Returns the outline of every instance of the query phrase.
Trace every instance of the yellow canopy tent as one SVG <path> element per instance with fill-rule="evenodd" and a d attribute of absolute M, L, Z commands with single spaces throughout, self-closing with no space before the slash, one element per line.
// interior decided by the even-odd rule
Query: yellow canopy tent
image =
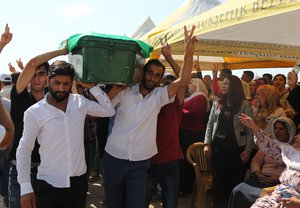
<path fill-rule="evenodd" d="M 166 25 L 156 27 L 140 39 L 153 46 L 157 51 L 153 54 L 159 55 L 159 51 L 162 41 L 167 40 L 172 47 L 173 54 L 183 54 L 184 37 L 183 32 L 183 26 L 186 25 L 190 28 L 194 24 L 196 27 L 195 34 L 198 40 L 195 54 L 198 55 L 201 63 L 205 63 L 209 65 L 210 61 L 204 56 L 215 56 L 220 58 L 220 61 L 214 61 L 230 69 L 277 67 L 286 67 L 293 66 L 296 61 L 300 60 L 300 27 L 297 27 L 300 16 L 300 0 L 228 0 L 228 1 L 204 13 L 169 27 Z M 206 68 L 201 65 L 202 70 Z"/>

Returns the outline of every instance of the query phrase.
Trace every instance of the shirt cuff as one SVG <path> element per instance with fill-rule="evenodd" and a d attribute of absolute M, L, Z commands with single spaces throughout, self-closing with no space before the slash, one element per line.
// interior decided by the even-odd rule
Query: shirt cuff
<path fill-rule="evenodd" d="M 21 196 L 22 196 L 29 193 L 33 193 L 34 192 L 32 187 L 31 182 L 25 182 L 21 184 Z"/>
<path fill-rule="evenodd" d="M 95 86 L 90 89 L 89 90 L 92 94 L 94 97 L 100 96 L 104 99 L 102 100 L 101 98 L 101 101 L 107 103 L 105 104 L 109 104 L 110 102 L 109 98 L 105 92 L 98 86 Z"/>

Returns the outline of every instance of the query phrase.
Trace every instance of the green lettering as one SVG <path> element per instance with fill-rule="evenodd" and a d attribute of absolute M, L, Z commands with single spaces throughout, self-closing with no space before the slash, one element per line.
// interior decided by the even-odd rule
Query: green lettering
<path fill-rule="evenodd" d="M 241 12 L 240 14 L 242 17 L 243 13 L 248 14 L 246 8 L 247 5 L 245 5 L 241 7 Z"/>
<path fill-rule="evenodd" d="M 233 10 L 229 11 L 227 11 L 226 14 L 226 19 L 224 20 L 228 20 L 228 15 L 231 14 L 230 19 L 234 18 L 233 17 Z"/>
<path fill-rule="evenodd" d="M 213 25 L 214 23 L 212 19 L 213 18 L 209 18 L 209 25 Z"/>
<path fill-rule="evenodd" d="M 203 28 L 205 28 L 208 24 L 208 19 L 207 19 L 203 21 L 202 24 Z"/>
<path fill-rule="evenodd" d="M 279 3 L 279 5 L 282 4 L 286 3 L 283 1 L 285 0 L 280 0 Z"/>
<path fill-rule="evenodd" d="M 226 15 L 223 14 L 223 12 L 220 16 L 219 22 L 223 22 L 222 18 Z"/>
<path fill-rule="evenodd" d="M 271 8 L 276 6 L 273 4 L 273 0 L 271 0 L 270 5 L 269 7 Z"/>
<path fill-rule="evenodd" d="M 267 9 L 267 7 L 265 7 L 265 4 L 264 6 L 265 2 L 269 1 L 267 0 L 262 0 L 261 10 Z"/>
<path fill-rule="evenodd" d="M 239 9 L 237 7 L 235 13 L 235 18 L 239 16 L 238 15 Z"/>
<path fill-rule="evenodd" d="M 259 4 L 258 1 L 254 1 L 256 2 L 253 2 L 252 12 L 253 10 L 253 12 L 257 12 L 259 8 Z"/>

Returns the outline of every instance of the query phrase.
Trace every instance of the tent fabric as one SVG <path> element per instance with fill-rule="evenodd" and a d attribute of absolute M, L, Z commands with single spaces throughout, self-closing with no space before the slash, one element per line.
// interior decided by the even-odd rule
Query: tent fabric
<path fill-rule="evenodd" d="M 200 67 L 201 71 L 206 71 L 211 70 L 215 67 L 215 63 L 217 65 L 219 70 L 221 70 L 225 68 L 232 70 L 245 69 L 268 68 L 274 68 L 275 65 L 277 69 L 278 68 L 284 68 L 293 67 L 295 63 L 295 62 L 280 61 L 268 60 L 260 60 L 253 58 L 245 58 L 229 57 L 207 56 L 194 56 L 193 60 L 198 60 L 200 64 Z M 183 55 L 173 55 L 174 60 L 176 60 L 177 64 L 182 65 L 183 63 Z M 161 57 L 160 58 L 161 60 L 165 66 L 170 67 L 171 67 L 166 60 Z M 151 58 L 153 53 L 157 53 L 157 50 L 153 50 L 155 51 L 151 54 Z M 159 58 L 158 54 L 155 58 Z"/>
<path fill-rule="evenodd" d="M 196 16 L 205 12 L 211 9 L 220 4 L 221 4 L 219 0 L 187 0 L 176 10 L 166 19 L 159 24 L 148 33 L 141 37 L 141 40 L 143 40 L 147 37 L 152 34 L 157 34 L 172 26 Z"/>
<path fill-rule="evenodd" d="M 149 33 L 142 38 L 156 49 L 161 48 L 161 40 L 166 38 L 171 47 L 174 54 L 183 54 L 183 42 L 184 36 L 183 27 L 185 24 L 189 28 L 193 25 L 197 26 L 194 33 L 197 37 L 198 41 L 195 53 L 198 55 L 228 57 L 240 57 L 258 59 L 258 61 L 267 60 L 284 61 L 291 66 L 300 58 L 300 38 L 298 37 L 300 32 L 300 27 L 297 27 L 300 14 L 300 0 L 274 0 L 270 1 L 262 0 L 230 0 L 204 13 L 189 19 L 173 26 L 166 27 L 159 32 Z"/>
<path fill-rule="evenodd" d="M 149 15 L 146 20 L 139 26 L 137 28 L 130 37 L 134 39 L 138 39 L 148 32 L 155 27 L 155 25 Z"/>
<path fill-rule="evenodd" d="M 78 44 L 78 42 L 82 37 L 87 36 L 93 36 L 105 38 L 122 40 L 129 41 L 133 41 L 137 43 L 140 46 L 141 50 L 141 51 L 144 55 L 144 56 L 148 58 L 153 50 L 153 47 L 140 40 L 133 39 L 126 36 L 119 36 L 115 35 L 103 34 L 92 32 L 88 33 L 77 34 L 73 35 L 68 38 L 68 51 L 72 51 Z M 62 47 L 63 43 L 61 43 L 60 47 Z"/>

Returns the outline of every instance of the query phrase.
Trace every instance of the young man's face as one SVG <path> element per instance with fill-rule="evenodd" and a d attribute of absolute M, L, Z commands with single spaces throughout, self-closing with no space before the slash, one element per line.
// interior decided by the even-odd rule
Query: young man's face
<path fill-rule="evenodd" d="M 249 76 L 245 73 L 243 73 L 241 79 L 242 80 L 248 83 L 250 82 L 250 80 Z"/>
<path fill-rule="evenodd" d="M 71 91 L 72 85 L 72 81 L 73 81 L 70 76 L 61 75 L 57 75 L 49 79 L 49 85 L 48 83 L 49 88 L 49 91 L 52 97 L 58 102 L 64 101 L 64 100 L 68 99 L 68 97 Z"/>
<path fill-rule="evenodd" d="M 47 71 L 44 66 L 43 66 L 38 69 L 37 68 L 35 74 L 30 83 L 30 90 L 32 91 L 39 92 L 44 91 L 45 88 L 47 84 Z"/>
<path fill-rule="evenodd" d="M 203 80 L 205 85 L 208 86 L 210 86 L 212 82 L 211 77 L 207 75 L 205 76 L 204 76 Z"/>
<path fill-rule="evenodd" d="M 150 65 L 148 69 L 144 72 L 143 80 L 142 81 L 142 85 L 146 90 L 151 91 L 156 87 L 160 85 L 159 84 L 162 78 L 163 72 L 163 68 L 161 66 L 157 66 L 153 64 L 151 65 Z"/>

